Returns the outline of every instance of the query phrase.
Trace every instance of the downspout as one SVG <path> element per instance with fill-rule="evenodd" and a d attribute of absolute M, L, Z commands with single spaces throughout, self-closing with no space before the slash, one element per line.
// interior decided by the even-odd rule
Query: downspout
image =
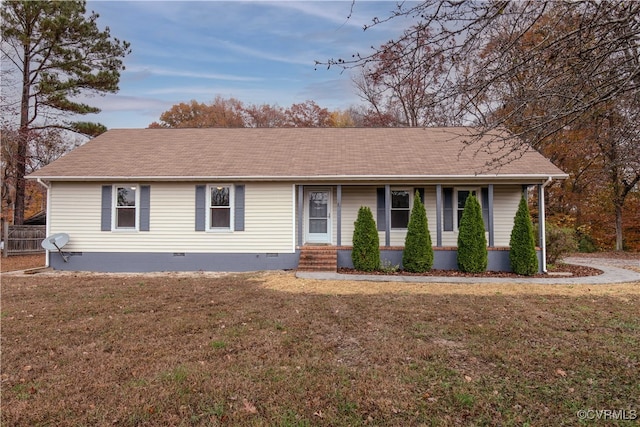
<path fill-rule="evenodd" d="M 46 229 L 45 233 L 47 237 L 50 235 L 50 192 L 51 186 L 45 183 L 41 178 L 36 178 L 38 184 L 42 185 L 46 190 L 46 223 L 45 225 Z M 50 251 L 45 250 L 46 255 L 45 260 L 45 267 L 50 267 Z"/>
<path fill-rule="evenodd" d="M 542 260 L 542 272 L 546 274 L 547 273 L 546 254 L 546 230 L 545 195 L 544 188 L 549 185 L 552 181 L 552 177 L 548 177 L 545 183 L 539 186 L 539 215 L 540 233 L 540 237 Z"/>

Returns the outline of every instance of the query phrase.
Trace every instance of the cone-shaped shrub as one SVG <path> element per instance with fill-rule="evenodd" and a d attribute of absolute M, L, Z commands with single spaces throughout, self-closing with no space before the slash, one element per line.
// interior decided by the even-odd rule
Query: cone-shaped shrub
<path fill-rule="evenodd" d="M 538 273 L 538 260 L 535 248 L 535 238 L 533 230 L 533 226 L 527 202 L 524 196 L 520 200 L 519 206 L 514 219 L 514 225 L 511 233 L 509 258 L 512 271 L 518 274 L 525 275 L 532 275 Z"/>
<path fill-rule="evenodd" d="M 373 271 L 379 269 L 380 265 L 380 258 L 379 237 L 373 215 L 369 207 L 365 206 L 361 206 L 359 210 L 357 219 L 354 224 L 355 226 L 353 237 L 352 261 L 355 269 L 362 271 Z"/>
<path fill-rule="evenodd" d="M 402 261 L 404 270 L 411 272 L 419 273 L 428 271 L 432 268 L 434 255 L 432 245 L 425 208 L 420 198 L 419 191 L 415 192 L 414 204 L 411 212 L 406 235 Z"/>
<path fill-rule="evenodd" d="M 458 266 L 461 271 L 465 272 L 476 273 L 485 271 L 488 263 L 488 252 L 484 226 L 480 204 L 475 196 L 469 195 L 466 201 L 459 227 L 457 256 Z"/>

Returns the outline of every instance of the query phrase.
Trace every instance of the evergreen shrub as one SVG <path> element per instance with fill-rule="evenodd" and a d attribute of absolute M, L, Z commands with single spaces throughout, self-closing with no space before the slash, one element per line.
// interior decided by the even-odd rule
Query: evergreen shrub
<path fill-rule="evenodd" d="M 358 212 L 358 217 L 354 224 L 355 225 L 353 237 L 352 261 L 355 269 L 362 271 L 374 271 L 380 269 L 380 257 L 379 238 L 378 233 L 371 209 L 366 206 L 361 206 Z"/>
<path fill-rule="evenodd" d="M 532 222 L 527 202 L 524 196 L 520 200 L 519 206 L 514 219 L 514 225 L 511 233 L 509 258 L 512 271 L 518 274 L 525 275 L 535 275 L 538 271 L 538 259 L 536 251 L 535 239 Z"/>
<path fill-rule="evenodd" d="M 428 271 L 432 268 L 434 256 L 431 238 L 428 227 L 428 221 L 425 208 L 420 198 L 419 192 L 416 190 L 413 207 L 411 212 L 406 235 L 402 261 L 404 270 L 416 273 L 420 273 Z"/>
<path fill-rule="evenodd" d="M 469 195 L 466 201 L 459 227 L 457 255 L 457 260 L 459 269 L 464 272 L 475 273 L 486 271 L 488 263 L 488 252 L 483 219 L 480 204 L 475 195 Z"/>

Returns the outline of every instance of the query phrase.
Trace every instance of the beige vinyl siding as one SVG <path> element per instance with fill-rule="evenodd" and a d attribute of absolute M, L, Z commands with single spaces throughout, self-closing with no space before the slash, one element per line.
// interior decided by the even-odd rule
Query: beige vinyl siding
<path fill-rule="evenodd" d="M 51 186 L 50 233 L 64 232 L 70 234 L 70 241 L 64 250 L 94 252 L 169 252 L 202 253 L 290 253 L 294 251 L 294 198 L 292 185 L 281 183 L 245 183 L 245 231 L 195 232 L 195 183 L 136 183 L 150 185 L 150 232 L 128 231 L 100 231 L 101 205 L 101 183 L 55 183 Z"/>
<path fill-rule="evenodd" d="M 437 242 L 436 211 L 436 186 L 424 186 L 425 194 L 425 208 L 427 216 L 428 226 L 432 243 L 432 246 L 436 246 Z"/>
<path fill-rule="evenodd" d="M 342 219 L 342 245 L 347 246 L 351 246 L 354 232 L 354 224 L 357 219 L 358 213 L 361 206 L 367 206 L 371 209 L 375 221 L 376 217 L 376 187 L 362 186 L 342 186 L 342 209 L 341 213 Z M 380 233 L 380 239 L 381 245 L 384 245 L 384 233 Z"/>
<path fill-rule="evenodd" d="M 513 226 L 514 219 L 522 194 L 522 186 L 518 185 L 508 186 L 500 186 L 496 185 L 494 188 L 494 241 L 495 246 L 509 246 L 511 233 Z"/>

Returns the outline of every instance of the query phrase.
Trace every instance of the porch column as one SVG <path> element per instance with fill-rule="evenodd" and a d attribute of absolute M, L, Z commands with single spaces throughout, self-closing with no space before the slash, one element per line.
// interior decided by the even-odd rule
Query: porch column
<path fill-rule="evenodd" d="M 304 207 L 304 185 L 298 185 L 298 190 L 297 213 L 297 234 L 298 246 L 303 246 L 303 221 L 304 221 L 303 217 Z"/>
<path fill-rule="evenodd" d="M 342 185 L 338 184 L 336 187 L 337 199 L 337 208 L 336 219 L 337 223 L 336 234 L 336 245 L 341 247 L 341 213 L 342 191 Z"/>
<path fill-rule="evenodd" d="M 489 247 L 495 247 L 494 230 L 494 185 L 489 183 L 488 188 L 488 229 L 489 227 L 488 234 L 488 243 Z"/>
<path fill-rule="evenodd" d="M 385 246 L 390 246 L 390 241 L 391 219 L 391 195 L 390 184 L 386 184 L 385 187 L 385 242 Z"/>
<path fill-rule="evenodd" d="M 437 183 L 436 188 L 436 247 L 442 247 L 442 210 L 443 212 L 442 205 L 442 185 Z"/>
<path fill-rule="evenodd" d="M 545 274 L 547 272 L 546 259 L 546 239 L 545 220 L 546 222 L 545 213 L 545 192 L 544 190 L 545 184 L 539 184 L 538 186 L 539 216 L 538 214 L 539 228 L 539 240 L 541 249 L 542 259 L 542 270 Z"/>

